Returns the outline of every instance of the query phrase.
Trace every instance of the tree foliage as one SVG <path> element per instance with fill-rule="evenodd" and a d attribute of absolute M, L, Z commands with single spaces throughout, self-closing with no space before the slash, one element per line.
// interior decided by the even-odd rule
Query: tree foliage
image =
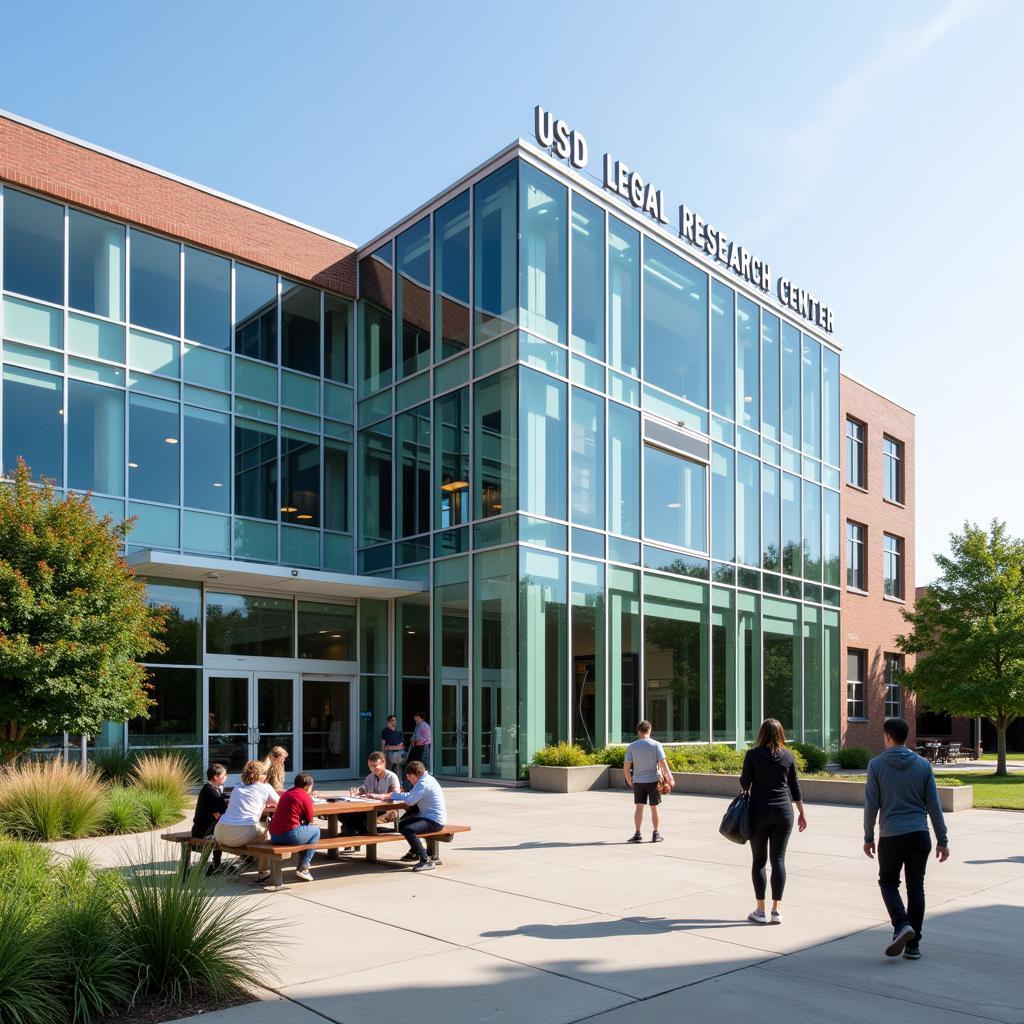
<path fill-rule="evenodd" d="M 146 605 L 144 588 L 119 553 L 132 522 L 115 523 L 108 517 L 98 519 L 86 495 L 57 496 L 51 484 L 32 485 L 30 470 L 21 459 L 10 481 L 0 485 L 0 757 L 9 761 L 44 736 L 64 733 L 97 733 L 105 720 L 121 722 L 144 715 L 151 702 L 145 689 L 145 670 L 137 663 L 147 654 L 164 649 L 158 637 L 162 624 L 159 614 Z"/>
<path fill-rule="evenodd" d="M 962 533 L 951 535 L 951 555 L 936 557 L 942 576 L 919 597 L 914 611 L 903 613 L 913 631 L 897 640 L 900 650 L 917 656 L 916 666 L 902 678 L 906 686 L 918 694 L 926 706 L 958 716 L 985 717 L 993 722 L 999 738 L 998 774 L 1005 774 L 1005 736 L 1007 727 L 1024 712 L 1024 542 L 1008 535 L 1004 522 L 993 521 L 988 531 L 967 522 Z"/>

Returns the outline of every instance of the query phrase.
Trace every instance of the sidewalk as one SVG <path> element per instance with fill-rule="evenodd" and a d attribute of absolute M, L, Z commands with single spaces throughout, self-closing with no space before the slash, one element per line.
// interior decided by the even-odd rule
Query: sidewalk
<path fill-rule="evenodd" d="M 416 874 L 395 865 L 402 847 L 384 847 L 376 868 L 355 860 L 316 870 L 314 883 L 291 882 L 270 897 L 254 887 L 229 886 L 263 903 L 270 967 L 278 974 L 266 1001 L 191 1018 L 205 1024 L 356 1024 L 370 1020 L 499 1024 L 528 1020 L 535 1024 L 632 1024 L 669 1020 L 795 1024 L 816 1020 L 857 1024 L 876 1018 L 938 1024 L 973 1021 L 1024 1022 L 1024 976 L 1019 968 L 1019 944 L 1024 913 L 1024 813 L 974 810 L 950 816 L 952 858 L 928 867 L 929 910 L 920 961 L 886 960 L 881 951 L 891 933 L 880 903 L 874 865 L 861 852 L 861 813 L 856 807 L 808 806 L 809 830 L 792 838 L 783 926 L 753 926 L 744 921 L 753 904 L 747 847 L 734 846 L 716 834 L 725 799 L 674 795 L 665 802 L 662 845 L 627 846 L 632 808 L 628 794 L 612 791 L 560 795 L 462 785 L 448 788 L 451 820 L 474 828 L 444 850 L 444 864 L 434 873 Z M 86 845 L 108 864 L 123 856 L 133 840 L 120 837 Z"/>

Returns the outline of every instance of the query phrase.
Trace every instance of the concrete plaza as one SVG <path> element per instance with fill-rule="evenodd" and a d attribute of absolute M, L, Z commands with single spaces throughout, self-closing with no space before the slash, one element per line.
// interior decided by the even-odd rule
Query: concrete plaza
<path fill-rule="evenodd" d="M 748 848 L 735 846 L 716 834 L 726 800 L 673 795 L 664 806 L 663 844 L 626 845 L 632 826 L 630 796 L 616 791 L 561 795 L 486 787 L 448 787 L 450 819 L 474 828 L 444 850 L 444 864 L 434 872 L 414 874 L 395 862 L 405 846 L 382 846 L 379 866 L 366 865 L 359 856 L 314 870 L 315 882 L 303 884 L 286 870 L 286 887 L 272 895 L 234 882 L 224 888 L 258 902 L 269 925 L 259 941 L 268 951 L 265 1001 L 192 1018 L 210 1024 L 359 1024 L 374 1020 L 493 1024 L 525 1020 L 545 1024 L 596 1021 L 609 1024 L 673 1020 L 800 1024 L 805 1021 L 856 1022 L 887 1019 L 934 1024 L 973 1021 L 1024 1022 L 1024 983 L 1019 946 L 1024 928 L 1024 813 L 976 810 L 948 815 L 952 855 L 948 863 L 928 865 L 928 911 L 920 961 L 888 960 L 881 953 L 890 933 L 878 892 L 874 865 L 861 851 L 861 811 L 850 807 L 808 806 L 809 829 L 791 840 L 783 926 L 754 926 L 744 921 L 753 904 Z M 132 840 L 117 838 L 86 844 L 97 859 L 113 862 Z"/>

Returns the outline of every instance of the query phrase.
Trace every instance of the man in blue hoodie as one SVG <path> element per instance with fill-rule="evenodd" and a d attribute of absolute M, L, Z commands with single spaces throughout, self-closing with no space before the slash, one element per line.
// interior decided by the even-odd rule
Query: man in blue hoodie
<path fill-rule="evenodd" d="M 878 842 L 879 886 L 894 929 L 894 937 L 885 950 L 886 956 L 920 959 L 920 942 L 925 911 L 924 879 L 931 846 L 928 825 L 929 816 L 936 839 L 936 856 L 941 863 L 949 857 L 947 832 L 931 764 L 905 746 L 910 727 L 902 718 L 887 719 L 883 726 L 885 751 L 870 761 L 867 774 L 864 817 L 864 853 L 873 859 L 876 852 L 874 833 L 876 817 L 880 815 L 880 837 Z M 905 873 L 908 900 L 905 907 L 899 889 L 901 872 Z"/>

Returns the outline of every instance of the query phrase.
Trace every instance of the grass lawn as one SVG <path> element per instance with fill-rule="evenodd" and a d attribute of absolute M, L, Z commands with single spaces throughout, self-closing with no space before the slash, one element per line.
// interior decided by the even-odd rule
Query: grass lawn
<path fill-rule="evenodd" d="M 938 772 L 935 777 L 941 786 L 943 778 L 957 778 L 965 785 L 972 785 L 974 789 L 974 806 L 980 808 L 1000 808 L 1024 810 L 1024 773 L 1016 773 L 1003 777 L 977 772 L 971 773 Z"/>
<path fill-rule="evenodd" d="M 1007 751 L 1007 760 L 1019 760 L 1024 761 L 1024 752 L 1013 752 Z M 981 760 L 995 762 L 998 758 L 998 754 L 994 752 L 986 752 L 981 755 Z"/>

